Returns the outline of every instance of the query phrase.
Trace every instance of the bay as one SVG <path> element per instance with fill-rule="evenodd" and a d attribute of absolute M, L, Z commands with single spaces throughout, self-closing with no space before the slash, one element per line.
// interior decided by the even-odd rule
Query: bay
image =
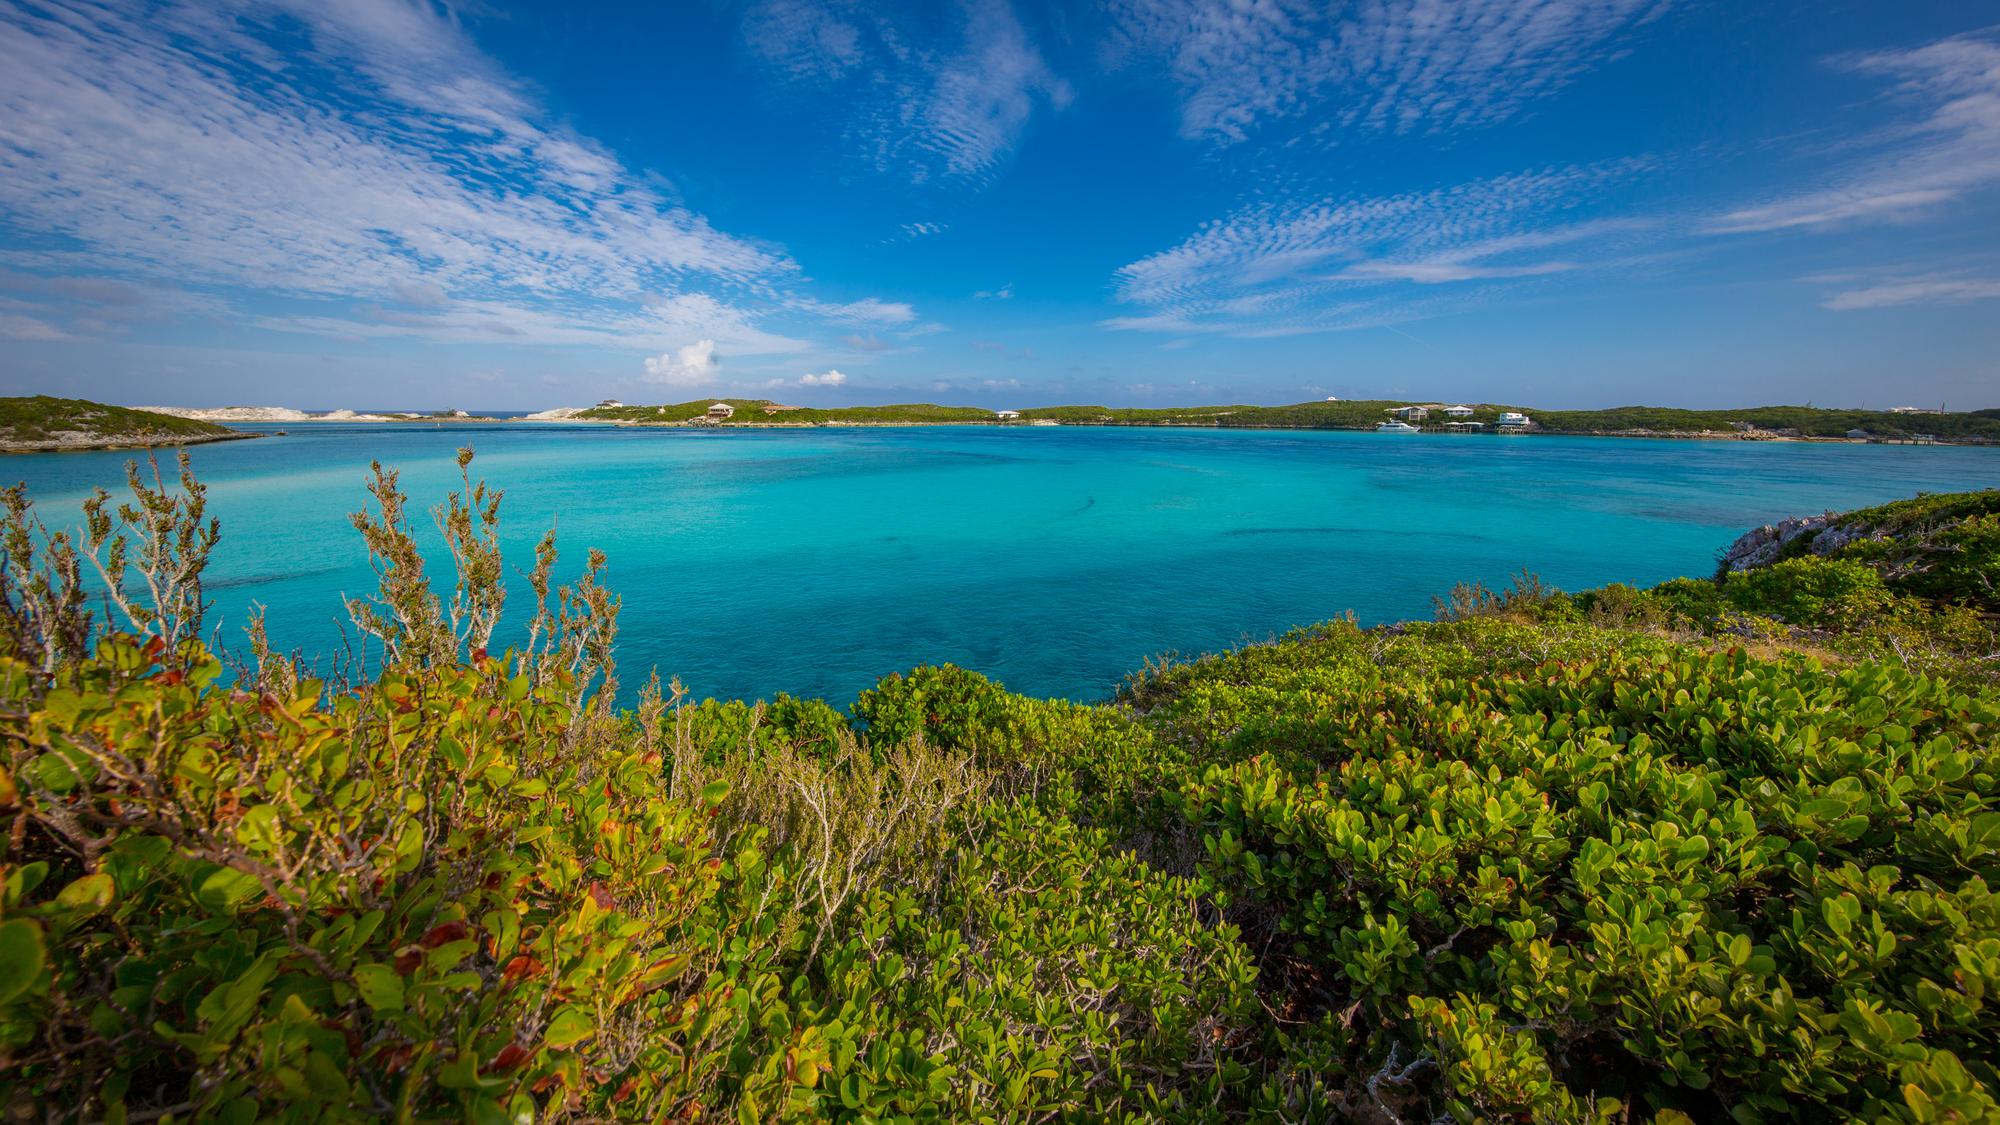
<path fill-rule="evenodd" d="M 628 688 L 652 668 L 680 677 L 697 696 L 756 698 L 787 692 L 844 704 L 882 675 L 928 662 L 958 662 L 1031 695 L 1101 700 L 1148 657 L 1215 651 L 1352 611 L 1363 624 L 1430 616 L 1432 599 L 1460 580 L 1500 584 L 1524 567 L 1565 588 L 1710 574 L 1719 551 L 1744 530 L 1779 518 L 2000 483 L 2000 448 L 1077 427 L 936 427 L 710 431 L 529 423 L 421 425 L 289 424 L 287 436 L 195 447 L 191 454 L 224 530 L 209 576 L 221 639 L 235 644 L 252 604 L 267 606 L 276 644 L 324 655 L 343 645 L 341 597 L 373 590 L 366 552 L 347 515 L 364 506 L 368 462 L 397 468 L 419 514 L 456 486 L 455 449 L 474 446 L 476 474 L 505 490 L 504 537 L 512 565 L 525 570 L 541 531 L 555 523 L 568 576 L 593 546 L 609 555 L 606 580 L 624 599 L 619 657 Z M 118 487 L 129 452 L 18 455 L 0 465 L 5 479 L 23 480 L 50 525 L 69 524 L 91 486 Z M 511 625 L 526 617 L 526 581 L 512 579 Z"/>

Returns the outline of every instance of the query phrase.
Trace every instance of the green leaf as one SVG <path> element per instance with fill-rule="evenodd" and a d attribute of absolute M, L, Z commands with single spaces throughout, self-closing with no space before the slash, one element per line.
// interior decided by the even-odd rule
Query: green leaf
<path fill-rule="evenodd" d="M 57 909 L 80 918 L 94 915 L 108 906 L 114 897 L 115 883 L 109 874 L 98 872 L 78 878 L 64 887 L 55 898 L 54 904 Z"/>
<path fill-rule="evenodd" d="M 222 867 L 203 878 L 197 888 L 196 897 L 202 904 L 215 911 L 231 911 L 260 892 L 263 888 L 255 877 L 234 868 Z"/>
<path fill-rule="evenodd" d="M 727 797 L 730 787 L 727 781 L 718 780 L 709 783 L 700 790 L 700 799 L 703 805 L 709 807 L 716 807 Z"/>
<path fill-rule="evenodd" d="M 42 927 L 35 921 L 22 917 L 0 922 L 0 1005 L 9 1002 L 27 990 L 42 972 L 46 958 Z"/>
<path fill-rule="evenodd" d="M 404 987 L 402 978 L 389 966 L 378 963 L 370 963 L 356 967 L 353 975 L 358 992 L 365 1003 L 374 1011 L 402 1011 L 404 1006 Z"/>
<path fill-rule="evenodd" d="M 595 1035 L 595 1027 L 589 1014 L 582 1008 L 575 1006 L 567 1006 L 558 1010 L 549 1022 L 545 1035 L 547 1045 L 561 1050 Z"/>

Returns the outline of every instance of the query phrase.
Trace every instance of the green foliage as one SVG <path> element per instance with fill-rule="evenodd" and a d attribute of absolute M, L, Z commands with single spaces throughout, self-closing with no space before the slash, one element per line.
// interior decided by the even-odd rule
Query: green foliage
<path fill-rule="evenodd" d="M 1739 610 L 1802 625 L 1835 628 L 1856 625 L 1893 610 L 1892 597 L 1878 570 L 1856 561 L 1808 556 L 1785 560 L 1768 567 L 1729 574 L 1723 585 L 1723 599 Z"/>
<path fill-rule="evenodd" d="M 1106 836 L 1020 804 L 1001 804 L 986 814 L 978 848 L 961 855 L 948 897 L 931 910 L 907 893 L 878 892 L 862 909 L 853 937 L 826 958 L 826 994 L 801 1008 L 825 1029 L 831 1070 L 818 1111 L 836 1120 L 910 1119 L 952 1121 L 1204 1116 L 1232 1098 L 1258 1018 L 1250 956 L 1229 927 L 1203 924 L 1202 884 L 1163 876 L 1132 855 L 1112 852 Z"/>
<path fill-rule="evenodd" d="M 1822 539 L 1833 534 L 1849 540 L 1829 553 L 1832 558 L 1860 561 L 1880 571 L 1889 588 L 1935 602 L 1965 604 L 1991 612 L 2000 611 L 2000 489 L 1967 493 L 1927 495 L 1845 514 L 1817 532 L 1794 541 L 1794 551 L 1818 550 Z"/>
<path fill-rule="evenodd" d="M 2000 419 L 1987 412 L 1921 415 L 1783 406 L 1704 411 L 1659 407 L 1624 407 L 1586 411 L 1551 411 L 1506 404 L 1471 404 L 1474 413 L 1462 420 L 1484 423 L 1490 433 L 1504 410 L 1528 412 L 1540 432 L 1585 434 L 1646 433 L 1666 435 L 1734 434 L 1737 422 L 1773 433 L 1838 439 L 1856 427 L 1886 439 L 1925 433 L 1949 440 L 2000 441 Z M 1392 400 L 1341 400 L 1266 406 L 1244 404 L 1164 408 L 1118 408 L 1095 405 L 1062 405 L 1021 409 L 1022 420 L 1048 420 L 1067 425 L 1159 426 L 1310 429 L 1370 429 L 1395 408 L 1418 404 Z M 791 424 L 795 425 L 991 423 L 994 412 L 982 408 L 911 404 L 825 408 L 793 408 L 758 399 L 704 399 L 676 404 L 595 408 L 578 415 L 584 419 L 636 423 L 683 423 L 705 415 L 712 402 L 727 402 L 736 412 L 721 425 Z"/>
<path fill-rule="evenodd" d="M 240 432 L 208 422 L 97 403 L 86 400 L 35 396 L 0 398 L 0 445 L 25 445 L 54 442 L 62 433 L 85 435 L 95 444 L 164 445 L 180 440 L 243 436 Z"/>
<path fill-rule="evenodd" d="M 1432 1111 L 1554 1120 L 1677 1109 L 1695 1118 L 1862 1115 L 1916 1118 L 1933 1088 L 1967 1098 L 1967 1121 L 1995 1112 L 1986 951 L 2000 953 L 2000 901 L 1989 889 L 2000 871 L 2000 781 L 1988 758 L 2000 701 L 1879 665 L 1830 674 L 1812 665 L 1635 645 L 1589 632 L 1543 656 L 1531 651 L 1543 629 L 1477 621 L 1417 628 L 1383 647 L 1356 630 L 1314 634 L 1174 673 L 1145 700 L 1152 715 L 1196 754 L 1173 802 L 1204 838 L 1213 877 L 1237 894 L 1245 925 L 1270 931 L 1327 1009 L 1345 1011 L 1370 1037 L 1346 1058 L 1349 1074 L 1373 1075 L 1399 1058 L 1430 1057 L 1446 1069 Z"/>

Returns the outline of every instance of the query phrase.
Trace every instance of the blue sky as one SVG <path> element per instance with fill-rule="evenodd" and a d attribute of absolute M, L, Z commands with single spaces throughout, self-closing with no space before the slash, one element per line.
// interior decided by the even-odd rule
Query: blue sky
<path fill-rule="evenodd" d="M 66 393 L 132 404 L 526 408 L 738 394 L 809 404 L 924 400 L 981 404 L 1283 402 L 1337 395 L 1592 405 L 2000 405 L 2000 9 L 1976 3 L 1725 3 L 1718 0 L 1514 0 L 1316 5 L 1282 0 L 868 3 L 820 0 L 645 4 L 409 4 L 403 0 L 0 3 L 0 393 Z"/>

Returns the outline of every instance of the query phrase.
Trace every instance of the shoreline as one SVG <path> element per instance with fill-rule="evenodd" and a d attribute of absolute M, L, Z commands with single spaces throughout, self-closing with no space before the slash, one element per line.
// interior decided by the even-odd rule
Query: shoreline
<path fill-rule="evenodd" d="M 1190 422 L 996 422 L 973 420 L 883 422 L 861 421 L 813 422 L 731 422 L 715 424 L 692 420 L 647 422 L 612 419 L 517 419 L 483 419 L 487 421 L 586 424 L 623 428 L 716 431 L 763 429 L 805 430 L 861 428 L 966 427 L 1005 429 L 1048 429 L 1052 428 L 1230 430 L 1312 433 L 1316 432 L 1373 433 L 1372 427 L 1336 426 L 1293 426 L 1250 424 L 1224 426 Z M 1458 434 L 1436 429 L 1422 430 L 1423 435 L 1471 439 L 1502 437 L 1566 437 L 1685 441 L 1729 441 L 1755 444 L 1790 443 L 1857 445 L 1919 445 L 1981 447 L 2000 445 L 1992 441 L 1938 439 L 1924 442 L 1893 438 L 1857 439 L 1837 436 L 1757 434 L 1715 431 L 1587 430 L 1556 430 L 1537 426 L 1516 431 Z"/>
<path fill-rule="evenodd" d="M 98 438 L 56 439 L 27 442 L 0 442 L 0 454 L 20 454 L 150 449 L 264 438 L 271 435 L 253 431 L 232 431 L 227 433 L 199 435 L 165 435 L 155 440 L 139 435 Z"/>

